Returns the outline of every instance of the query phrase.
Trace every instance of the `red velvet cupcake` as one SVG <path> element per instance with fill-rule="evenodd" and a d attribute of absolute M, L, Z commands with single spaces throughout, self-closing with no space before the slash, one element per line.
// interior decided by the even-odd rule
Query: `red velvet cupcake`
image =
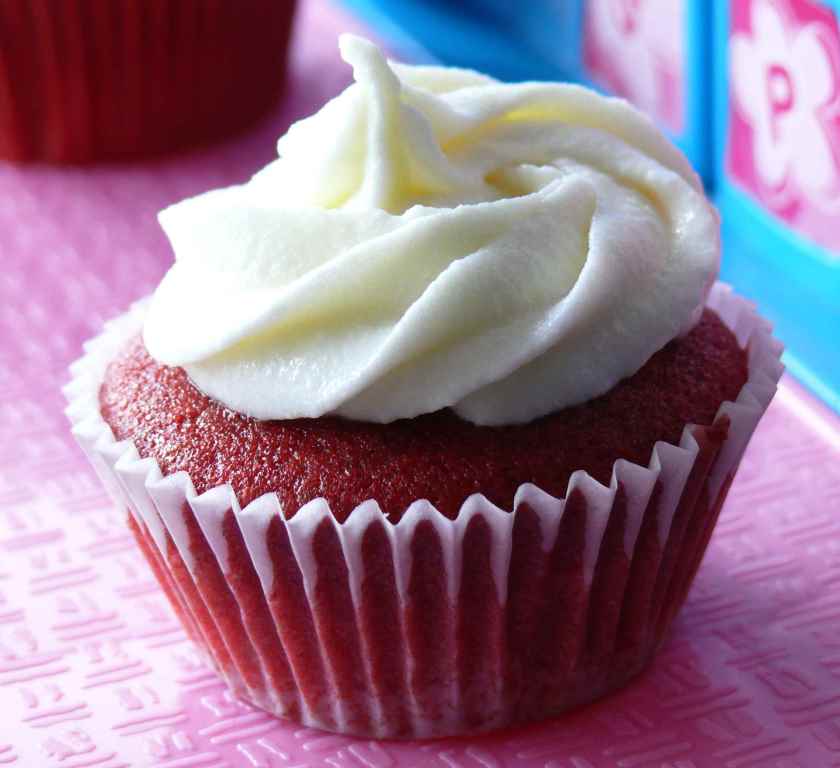
<path fill-rule="evenodd" d="M 296 0 L 67 0 L 5 0 L 0 5 L 0 159 L 24 162 L 82 163 L 141 156 L 173 150 L 220 138 L 248 126 L 275 102 L 284 80 L 284 62 Z"/>
<path fill-rule="evenodd" d="M 141 548 L 187 630 L 235 691 L 261 708 L 312 726 L 375 737 L 428 737 L 483 730 L 549 717 L 621 686 L 649 663 L 687 593 L 750 435 L 776 389 L 780 347 L 748 304 L 714 281 L 718 258 L 717 219 L 684 159 L 631 107 L 575 87 L 550 84 L 503 85 L 472 72 L 390 65 L 366 42 L 346 37 L 341 45 L 358 83 L 280 141 L 280 158 L 247 183 L 178 204 L 160 215 L 177 260 L 150 302 L 139 304 L 89 345 L 68 388 L 74 432 L 127 517 Z"/>

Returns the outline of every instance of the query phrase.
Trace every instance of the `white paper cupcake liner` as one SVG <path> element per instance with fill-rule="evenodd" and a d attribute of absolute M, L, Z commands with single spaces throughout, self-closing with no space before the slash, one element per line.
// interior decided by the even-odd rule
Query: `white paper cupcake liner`
<path fill-rule="evenodd" d="M 781 371 L 781 345 L 770 336 L 770 326 L 726 285 L 716 284 L 708 302 L 748 351 L 749 377 L 735 401 L 721 404 L 713 426 L 686 425 L 679 445 L 657 442 L 647 467 L 618 459 L 608 488 L 581 470 L 572 474 L 563 500 L 527 483 L 519 488 L 511 511 L 502 510 L 477 493 L 465 501 L 456 519 L 448 519 L 423 500 L 414 501 L 396 525 L 385 517 L 374 499 L 360 504 L 342 524 L 337 523 L 324 499 L 313 500 L 286 520 L 275 494 L 265 494 L 242 509 L 230 485 L 218 486 L 198 495 L 185 471 L 164 477 L 154 459 L 141 457 L 131 440 L 117 442 L 100 414 L 98 394 L 106 366 L 142 324 L 143 304 L 108 324 L 104 333 L 88 343 L 66 389 L 73 432 L 119 507 L 125 510 L 140 545 L 188 632 L 236 692 L 262 708 L 310 726 L 374 737 L 434 737 L 490 728 L 546 717 L 594 698 L 625 683 L 649 662 L 688 590 L 745 447 L 774 394 Z"/>

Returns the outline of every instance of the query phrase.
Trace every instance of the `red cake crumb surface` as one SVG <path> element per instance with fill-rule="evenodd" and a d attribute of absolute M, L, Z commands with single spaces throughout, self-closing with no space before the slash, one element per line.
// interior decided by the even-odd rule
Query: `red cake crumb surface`
<path fill-rule="evenodd" d="M 101 413 L 118 439 L 133 438 L 141 457 L 155 457 L 163 474 L 187 470 L 199 493 L 224 482 L 231 484 L 243 506 L 266 492 L 276 491 L 287 518 L 312 499 L 324 497 L 340 522 L 361 502 L 374 498 L 394 522 L 412 501 L 426 498 L 448 517 L 455 517 L 465 498 L 479 491 L 503 509 L 511 509 L 515 492 L 522 483 L 531 482 L 553 495 L 564 496 L 571 472 L 583 468 L 602 483 L 609 483 L 614 461 L 621 457 L 647 466 L 655 441 L 678 442 L 686 422 L 710 425 L 721 402 L 735 399 L 747 378 L 747 359 L 732 333 L 712 311 L 706 310 L 697 326 L 688 335 L 670 342 L 633 375 L 599 398 L 554 413 L 521 426 L 476 427 L 447 410 L 382 425 L 330 417 L 261 422 L 238 414 L 205 396 L 192 385 L 183 369 L 162 366 L 150 357 L 140 337 L 135 337 L 109 366 L 100 391 Z"/>

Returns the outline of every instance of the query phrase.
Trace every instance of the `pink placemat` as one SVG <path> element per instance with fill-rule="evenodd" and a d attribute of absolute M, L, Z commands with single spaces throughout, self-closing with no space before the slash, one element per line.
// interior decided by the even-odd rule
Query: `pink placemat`
<path fill-rule="evenodd" d="M 154 217 L 158 209 L 186 195 L 245 179 L 273 155 L 275 140 L 290 120 L 312 111 L 349 80 L 336 54 L 335 33 L 356 26 L 336 9 L 319 0 L 302 4 L 288 96 L 273 118 L 242 139 L 185 156 L 142 165 L 91 170 L 0 167 L 0 765 L 31 768 L 110 768 L 142 766 L 161 768 L 385 768 L 392 766 L 455 768 L 678 768 L 771 766 L 840 767 L 840 421 L 787 378 L 751 445 L 696 582 L 671 639 L 651 670 L 622 693 L 567 717 L 537 726 L 480 738 L 418 743 L 360 741 L 283 724 L 231 698 L 185 637 L 133 543 L 68 434 L 60 388 L 83 340 L 155 285 L 172 258 Z"/>

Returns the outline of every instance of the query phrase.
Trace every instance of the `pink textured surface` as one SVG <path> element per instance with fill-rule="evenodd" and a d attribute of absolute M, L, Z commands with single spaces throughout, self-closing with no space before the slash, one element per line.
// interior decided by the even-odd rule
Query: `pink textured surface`
<path fill-rule="evenodd" d="M 365 742 L 288 726 L 231 699 L 188 642 L 125 529 L 66 430 L 60 386 L 82 340 L 98 332 L 103 321 L 155 286 L 171 257 L 153 216 L 160 207 L 188 194 L 243 179 L 272 156 L 275 138 L 290 119 L 312 110 L 347 81 L 335 52 L 335 33 L 348 24 L 338 12 L 305 2 L 292 61 L 292 88 L 283 111 L 244 140 L 152 165 L 81 171 L 0 167 L 0 708 L 0 767 L 57 768 L 152 766 L 159 768 L 384 768 L 392 766 L 455 768 L 569 768 L 840 767 L 840 422 L 787 379 L 751 444 L 699 575 L 671 639 L 649 672 L 624 692 L 561 720 L 483 738 L 418 744 Z"/>

